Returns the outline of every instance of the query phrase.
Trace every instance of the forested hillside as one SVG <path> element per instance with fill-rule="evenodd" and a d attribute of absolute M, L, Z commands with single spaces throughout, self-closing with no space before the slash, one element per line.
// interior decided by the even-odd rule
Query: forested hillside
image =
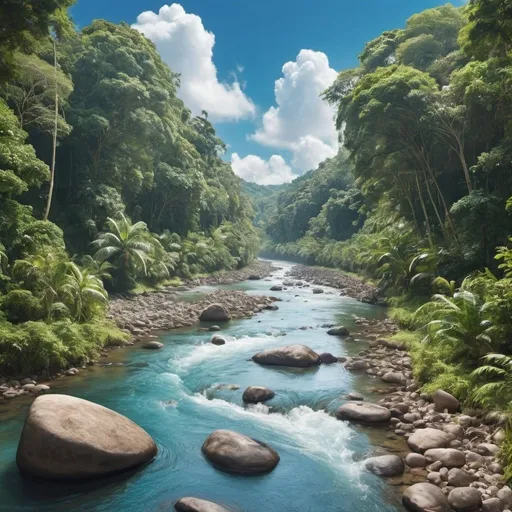
<path fill-rule="evenodd" d="M 155 285 L 172 278 L 239 267 L 249 262 L 258 250 L 259 236 L 252 223 L 253 212 L 242 195 L 240 181 L 219 156 L 224 148 L 206 114 L 195 118 L 176 95 L 181 79 L 162 62 L 152 42 L 125 24 L 116 25 L 99 19 L 78 33 L 67 12 L 73 0 L 47 0 L 35 3 L 9 2 L 0 6 L 0 216 L 0 371 L 15 375 L 21 372 L 45 370 L 92 357 L 106 344 L 123 339 L 125 335 L 104 320 L 109 291 L 130 291 L 140 284 Z"/>
<path fill-rule="evenodd" d="M 389 30 L 367 44 L 359 56 L 359 67 L 341 72 L 333 85 L 323 93 L 324 100 L 338 107 L 337 121 L 342 149 L 337 156 L 296 181 L 279 194 L 273 207 L 268 209 L 266 254 L 279 255 L 306 262 L 356 271 L 378 280 L 381 291 L 396 308 L 393 313 L 402 326 L 415 331 L 401 335 L 411 344 L 418 380 L 432 390 L 441 387 L 472 403 L 505 406 L 511 391 L 510 369 L 512 349 L 512 253 L 509 243 L 512 202 L 512 140 L 511 136 L 512 102 L 512 15 L 509 2 L 501 0 L 474 0 L 459 9 L 450 4 L 411 16 L 403 29 Z"/>

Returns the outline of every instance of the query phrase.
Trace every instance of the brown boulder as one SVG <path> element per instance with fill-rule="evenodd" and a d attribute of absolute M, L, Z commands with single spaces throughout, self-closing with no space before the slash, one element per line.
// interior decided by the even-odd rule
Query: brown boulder
<path fill-rule="evenodd" d="M 269 400 L 275 396 L 275 392 L 270 389 L 265 387 L 255 386 L 250 386 L 244 391 L 242 399 L 246 403 L 256 404 L 262 402 Z"/>
<path fill-rule="evenodd" d="M 407 488 L 403 495 L 402 502 L 405 508 L 413 512 L 451 512 L 451 509 L 445 496 L 441 490 L 433 484 L 427 483 L 417 483 Z"/>
<path fill-rule="evenodd" d="M 315 366 L 320 364 L 320 356 L 310 348 L 304 345 L 291 345 L 289 346 L 267 350 L 254 355 L 251 359 L 256 363 L 264 365 L 272 365 L 296 367 L 308 367 Z"/>
<path fill-rule="evenodd" d="M 217 322 L 228 321 L 232 318 L 229 312 L 222 304 L 211 304 L 205 308 L 200 315 L 199 319 L 202 321 L 208 321 Z"/>
<path fill-rule="evenodd" d="M 337 418 L 343 420 L 350 420 L 363 423 L 381 423 L 388 422 L 391 418 L 391 412 L 386 408 L 375 404 L 358 402 L 349 402 L 341 406 L 336 413 Z"/>
<path fill-rule="evenodd" d="M 17 462 L 19 469 L 36 477 L 59 480 L 79 480 L 97 477 L 120 472 L 143 464 L 154 458 L 157 452 L 157 447 L 151 438 L 144 430 L 127 418 L 107 408 L 85 400 L 65 395 L 46 395 L 37 398 L 30 408 L 23 429 L 17 452 Z"/>
<path fill-rule="evenodd" d="M 215 503 L 208 501 L 192 497 L 184 497 L 179 500 L 175 503 L 174 507 L 177 512 L 229 512 L 229 510 Z"/>

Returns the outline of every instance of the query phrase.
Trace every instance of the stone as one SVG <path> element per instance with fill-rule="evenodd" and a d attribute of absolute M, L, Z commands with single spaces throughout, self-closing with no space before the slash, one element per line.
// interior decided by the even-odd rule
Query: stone
<path fill-rule="evenodd" d="M 202 447 L 202 451 L 205 457 L 218 469 L 226 472 L 245 475 L 254 475 L 263 474 L 271 471 L 276 467 L 279 462 L 280 458 L 276 451 L 266 444 L 262 442 L 236 432 L 227 430 L 217 430 L 207 438 Z"/>
<path fill-rule="evenodd" d="M 433 394 L 433 398 L 435 406 L 437 411 L 442 412 L 446 410 L 450 413 L 456 413 L 460 408 L 460 404 L 458 400 L 452 395 L 440 389 Z"/>
<path fill-rule="evenodd" d="M 426 450 L 424 454 L 427 461 L 429 463 L 440 461 L 444 467 L 451 468 L 456 467 L 460 468 L 466 463 L 464 454 L 460 451 L 452 448 L 435 448 L 433 449 Z"/>
<path fill-rule="evenodd" d="M 442 481 L 441 474 L 438 472 L 430 472 L 427 476 L 427 480 L 431 483 L 435 485 L 440 485 Z"/>
<path fill-rule="evenodd" d="M 245 403 L 255 404 L 266 401 L 271 399 L 275 396 L 275 392 L 270 389 L 265 387 L 255 386 L 249 386 L 244 392 L 242 398 Z"/>
<path fill-rule="evenodd" d="M 251 274 L 246 278 L 249 280 L 261 280 L 261 276 L 260 276 L 256 274 Z"/>
<path fill-rule="evenodd" d="M 399 372 L 388 372 L 383 375 L 382 375 L 381 379 L 385 382 L 392 383 L 400 385 L 405 385 L 407 381 L 407 380 L 403 373 Z"/>
<path fill-rule="evenodd" d="M 218 346 L 226 344 L 226 341 L 224 337 L 217 335 L 213 335 L 211 339 L 210 340 L 211 343 Z"/>
<path fill-rule="evenodd" d="M 283 291 L 283 286 L 279 285 L 275 285 L 270 288 L 270 291 Z"/>
<path fill-rule="evenodd" d="M 38 397 L 30 408 L 24 425 L 18 447 L 16 459 L 19 469 L 36 477 L 58 480 L 82 480 L 116 473 L 139 466 L 153 459 L 158 451 L 153 440 L 143 429 L 127 418 L 112 410 L 86 400 L 70 396 L 54 394 Z"/>
<path fill-rule="evenodd" d="M 364 397 L 361 395 L 357 393 L 352 392 L 345 396 L 347 400 L 360 401 L 364 401 Z"/>
<path fill-rule="evenodd" d="M 36 394 L 40 394 L 45 393 L 50 390 L 50 386 L 44 384 L 40 384 L 35 386 L 30 390 L 31 393 Z"/>
<path fill-rule="evenodd" d="M 407 488 L 403 493 L 402 502 L 406 509 L 415 512 L 451 512 L 451 510 L 447 499 L 441 490 L 433 484 L 427 483 L 417 483 Z"/>
<path fill-rule="evenodd" d="M 433 448 L 441 448 L 447 446 L 450 440 L 450 435 L 438 429 L 429 428 L 425 428 L 416 431 L 409 437 L 407 441 L 412 450 L 421 453 Z"/>
<path fill-rule="evenodd" d="M 152 350 L 157 350 L 162 348 L 165 346 L 161 343 L 156 341 L 149 341 L 145 343 L 144 343 L 142 347 L 142 348 Z"/>
<path fill-rule="evenodd" d="M 280 309 L 279 308 L 278 306 L 274 304 L 269 304 L 271 305 L 267 305 L 263 308 L 266 310 L 272 311 L 276 311 Z"/>
<path fill-rule="evenodd" d="M 405 459 L 405 463 L 411 468 L 421 468 L 426 466 L 427 464 L 426 460 L 424 456 L 418 453 L 409 453 L 406 457 Z"/>
<path fill-rule="evenodd" d="M 208 331 L 220 331 L 221 329 L 221 327 L 217 325 L 213 325 L 208 328 Z"/>
<path fill-rule="evenodd" d="M 480 443 L 476 448 L 479 453 L 485 456 L 496 455 L 499 451 L 499 447 L 496 445 L 492 443 Z"/>
<path fill-rule="evenodd" d="M 320 356 L 320 360 L 322 364 L 331 364 L 336 363 L 338 362 L 338 358 L 334 356 L 330 353 L 321 353 Z"/>
<path fill-rule="evenodd" d="M 451 491 L 448 496 L 448 502 L 455 512 L 475 512 L 479 511 L 482 503 L 481 495 L 476 488 L 469 487 L 459 487 Z"/>
<path fill-rule="evenodd" d="M 308 367 L 315 366 L 320 364 L 320 356 L 310 348 L 304 345 L 292 345 L 275 349 L 272 349 L 255 354 L 252 358 L 253 361 L 259 364 L 266 365 L 272 365 L 296 367 Z"/>
<path fill-rule="evenodd" d="M 451 423 L 444 426 L 443 427 L 443 431 L 456 437 L 462 439 L 464 436 L 464 431 L 463 427 L 459 424 L 455 424 Z"/>
<path fill-rule="evenodd" d="M 502 503 L 500 499 L 494 497 L 483 501 L 482 503 L 481 512 L 502 512 L 503 508 L 504 508 Z"/>
<path fill-rule="evenodd" d="M 504 505 L 508 507 L 512 504 L 512 490 L 507 486 L 502 487 L 497 493 L 496 497 L 500 499 Z"/>
<path fill-rule="evenodd" d="M 447 480 L 449 485 L 453 487 L 469 487 L 471 483 L 475 481 L 475 476 L 461 469 L 457 468 L 453 468 L 449 470 Z"/>
<path fill-rule="evenodd" d="M 201 313 L 199 317 L 200 321 L 205 321 L 220 322 L 229 321 L 231 318 L 230 312 L 221 304 L 209 304 Z"/>
<path fill-rule="evenodd" d="M 313 288 L 312 292 L 314 293 L 312 294 L 320 294 L 324 293 L 324 290 L 320 288 Z"/>
<path fill-rule="evenodd" d="M 338 326 L 336 327 L 330 328 L 327 332 L 327 334 L 335 336 L 349 336 L 350 332 L 346 327 L 342 326 Z"/>
<path fill-rule="evenodd" d="M 371 472 L 379 476 L 386 477 L 391 477 L 403 474 L 405 468 L 403 460 L 397 455 L 383 455 L 370 458 L 365 461 L 365 467 Z"/>
<path fill-rule="evenodd" d="M 180 512 L 229 512 L 229 510 L 215 503 L 208 501 L 192 497 L 185 497 L 177 501 L 174 506 L 175 511 Z"/>
<path fill-rule="evenodd" d="M 336 414 L 337 418 L 341 420 L 350 420 L 363 423 L 383 423 L 387 422 L 392 418 L 389 409 L 375 404 L 356 402 L 350 402 L 342 405 L 338 410 Z"/>
<path fill-rule="evenodd" d="M 75 368 L 70 368 L 64 373 L 68 376 L 74 376 L 78 374 L 79 372 L 80 371 Z"/>

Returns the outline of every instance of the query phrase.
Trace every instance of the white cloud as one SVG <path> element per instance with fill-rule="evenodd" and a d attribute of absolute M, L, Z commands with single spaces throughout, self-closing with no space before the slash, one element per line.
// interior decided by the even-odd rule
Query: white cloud
<path fill-rule="evenodd" d="M 302 49 L 294 61 L 287 62 L 282 69 L 283 76 L 275 82 L 275 92 L 276 106 L 272 106 L 263 116 L 262 127 L 249 137 L 262 145 L 279 149 L 286 149 L 293 152 L 292 165 L 302 173 L 314 168 L 324 159 L 335 155 L 338 147 L 338 135 L 334 123 L 335 109 L 320 98 L 320 94 L 335 81 L 337 72 L 329 66 L 328 58 L 324 53 Z"/>
<path fill-rule="evenodd" d="M 233 121 L 254 116 L 255 106 L 242 90 L 240 83 L 235 78 L 231 83 L 219 81 L 216 68 L 213 62 L 213 49 L 215 42 L 215 35 L 204 28 L 201 17 L 186 12 L 181 5 L 175 3 L 169 6 L 164 4 L 157 14 L 151 11 L 142 12 L 132 26 L 154 42 L 163 59 L 173 71 L 181 74 L 181 84 L 179 95 L 196 116 L 206 109 L 213 121 Z"/>
<path fill-rule="evenodd" d="M 258 156 L 254 155 L 248 155 L 242 159 L 237 153 L 233 153 L 231 159 L 232 168 L 235 173 L 246 181 L 257 183 L 261 185 L 270 185 L 279 184 L 292 181 L 296 176 L 293 172 L 292 168 L 287 164 L 282 156 L 278 155 L 272 155 L 268 161 L 266 161 Z"/>

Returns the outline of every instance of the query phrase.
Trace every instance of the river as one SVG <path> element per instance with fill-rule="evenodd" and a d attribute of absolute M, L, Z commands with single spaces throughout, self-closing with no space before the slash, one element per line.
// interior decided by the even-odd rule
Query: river
<path fill-rule="evenodd" d="M 52 386 L 53 390 L 91 400 L 124 414 L 146 429 L 158 444 L 159 454 L 152 463 L 133 473 L 81 484 L 43 482 L 20 477 L 15 464 L 16 448 L 29 400 L 22 397 L 0 407 L 0 511 L 172 511 L 174 501 L 188 495 L 215 501 L 239 512 L 326 512 L 333 511 L 388 512 L 402 510 L 389 486 L 364 470 L 361 461 L 372 449 L 368 433 L 336 419 L 330 414 L 342 403 L 342 395 L 359 388 L 360 383 L 338 363 L 311 369 L 290 369 L 262 367 L 252 362 L 250 357 L 260 350 L 296 343 L 306 344 L 318 352 L 329 352 L 339 356 L 361 350 L 362 344 L 345 344 L 341 339 L 327 335 L 321 325 L 327 323 L 354 327 L 353 315 L 375 318 L 384 316 L 384 309 L 340 296 L 338 291 L 324 287 L 326 293 L 316 295 L 308 288 L 269 292 L 271 284 L 280 284 L 292 263 L 276 262 L 280 268 L 269 281 L 248 281 L 228 287 L 254 294 L 280 295 L 279 310 L 260 313 L 252 318 L 232 322 L 221 332 L 230 339 L 224 347 L 209 344 L 211 333 L 192 328 L 177 330 L 161 335 L 164 349 L 154 352 L 135 347 L 114 351 L 108 361 L 123 362 L 125 366 L 95 366 L 78 376 L 59 379 Z M 216 429 L 235 430 L 268 443 L 278 451 L 282 460 L 272 473 L 258 477 L 242 477 L 221 473 L 208 464 L 201 454 L 201 445 L 209 434 Z M 241 398 L 243 391 L 248 385 L 265 385 L 277 393 L 268 404 L 244 408 Z M 201 287 L 185 294 L 185 300 L 212 291 L 212 287 Z M 218 384 L 237 384 L 240 389 L 219 388 Z"/>

